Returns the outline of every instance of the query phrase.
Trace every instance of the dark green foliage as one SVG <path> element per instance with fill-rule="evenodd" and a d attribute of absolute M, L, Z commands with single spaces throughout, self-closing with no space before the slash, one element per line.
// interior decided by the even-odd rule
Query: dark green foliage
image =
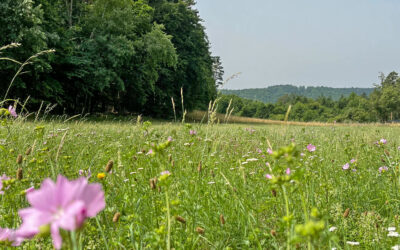
<path fill-rule="evenodd" d="M 224 94 L 232 94 L 237 95 L 244 98 L 249 99 L 261 101 L 267 103 L 276 103 L 279 98 L 287 94 L 292 94 L 300 96 L 304 96 L 310 98 L 316 99 L 322 96 L 329 97 L 334 100 L 338 100 L 342 96 L 348 96 L 353 92 L 359 95 L 364 93 L 368 95 L 373 91 L 373 88 L 341 88 L 319 87 L 306 87 L 302 86 L 298 87 L 290 85 L 277 85 L 264 88 L 254 89 L 232 90 L 220 90 Z"/>
<path fill-rule="evenodd" d="M 56 54 L 38 59 L 29 67 L 28 72 L 20 77 L 11 90 L 10 97 L 23 98 L 30 96 L 34 104 L 42 101 L 59 104 L 59 111 L 65 111 L 69 113 L 115 111 L 120 113 L 131 112 L 157 116 L 168 116 L 172 113 L 171 96 L 179 103 L 181 86 L 184 91 L 185 109 L 204 108 L 216 95 L 216 86 L 221 82 L 222 70 L 219 58 L 211 56 L 207 38 L 197 11 L 192 8 L 194 3 L 190 1 L 102 0 L 87 1 L 83 0 L 5 0 L 0 3 L 0 33 L 0 45 L 18 42 L 22 44 L 19 48 L 7 51 L 6 56 L 22 61 L 31 55 L 46 49 L 56 49 Z M 0 61 L 2 89 L 6 89 L 18 65 L 4 61 Z"/>

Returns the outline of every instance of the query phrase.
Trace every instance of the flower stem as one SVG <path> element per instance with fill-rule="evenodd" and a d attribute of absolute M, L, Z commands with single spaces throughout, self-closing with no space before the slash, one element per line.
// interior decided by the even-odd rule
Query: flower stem
<path fill-rule="evenodd" d="M 167 210 L 167 231 L 168 229 L 167 237 L 167 248 L 168 250 L 172 249 L 170 247 L 170 240 L 171 230 L 170 213 L 169 201 L 168 190 L 166 190 L 165 194 Z"/>
<path fill-rule="evenodd" d="M 290 238 L 291 234 L 290 223 L 290 215 L 289 206 L 289 202 L 286 191 L 286 188 L 282 185 L 283 194 L 285 202 L 286 215 L 287 221 L 288 232 L 287 233 L 287 249 L 290 250 Z"/>
<path fill-rule="evenodd" d="M 73 229 L 73 231 L 71 231 L 71 235 L 72 247 L 73 250 L 78 250 L 78 248 L 76 238 L 76 233 Z"/>

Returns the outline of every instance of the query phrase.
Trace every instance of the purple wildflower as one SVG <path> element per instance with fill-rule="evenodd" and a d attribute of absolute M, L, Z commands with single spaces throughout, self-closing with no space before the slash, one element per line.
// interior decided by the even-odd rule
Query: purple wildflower
<path fill-rule="evenodd" d="M 267 175 L 266 173 L 265 178 L 270 179 L 272 179 L 272 175 L 268 174 Z"/>
<path fill-rule="evenodd" d="M 289 168 L 287 168 L 285 172 L 288 176 L 289 175 L 291 174 L 291 169 Z"/>
<path fill-rule="evenodd" d="M 344 170 L 348 170 L 350 167 L 349 163 L 346 163 L 346 164 L 342 166 L 343 171 Z"/>
<path fill-rule="evenodd" d="M 256 151 L 261 154 L 262 152 L 262 150 L 258 148 L 257 147 Z"/>
<path fill-rule="evenodd" d="M 19 117 L 18 116 L 14 107 L 10 105 L 8 109 L 9 112 L 11 116 L 13 116 L 15 118 Z"/>
<path fill-rule="evenodd" d="M 168 142 L 172 142 L 173 140 L 173 139 L 170 135 L 167 140 Z"/>
<path fill-rule="evenodd" d="M 383 138 L 379 141 L 381 144 L 386 144 L 387 142 L 387 140 Z"/>
<path fill-rule="evenodd" d="M 19 210 L 19 214 L 22 219 L 22 226 L 16 231 L 17 237 L 28 238 L 32 238 L 40 232 L 40 228 L 44 226 L 49 226 L 53 242 L 54 248 L 60 249 L 62 245 L 62 238 L 59 231 L 60 228 L 69 231 L 73 231 L 81 227 L 86 218 L 95 217 L 99 212 L 105 208 L 105 204 L 104 193 L 100 184 L 89 184 L 86 178 L 82 177 L 74 181 L 70 181 L 59 174 L 56 184 L 50 179 L 44 180 L 39 190 L 34 190 L 26 195 L 31 207 Z"/>
<path fill-rule="evenodd" d="M 273 152 L 271 148 L 269 148 L 268 147 L 267 152 L 269 155 L 273 154 Z"/>
<path fill-rule="evenodd" d="M 351 163 L 353 164 L 357 161 L 355 159 L 351 159 L 350 162 Z"/>
<path fill-rule="evenodd" d="M 310 152 L 314 152 L 316 150 L 316 146 L 312 145 L 313 144 L 308 144 L 307 146 L 307 150 Z"/>
<path fill-rule="evenodd" d="M 380 173 L 387 171 L 388 171 L 388 167 L 387 166 L 383 166 L 378 169 Z"/>
<path fill-rule="evenodd" d="M 196 135 L 197 133 L 197 131 L 195 130 L 190 130 L 189 133 L 191 135 Z"/>

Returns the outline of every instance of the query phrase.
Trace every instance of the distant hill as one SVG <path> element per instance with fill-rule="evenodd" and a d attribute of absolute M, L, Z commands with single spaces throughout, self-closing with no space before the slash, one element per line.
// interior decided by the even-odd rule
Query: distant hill
<path fill-rule="evenodd" d="M 330 97 L 334 100 L 338 100 L 342 96 L 348 97 L 353 92 L 359 95 L 364 94 L 369 95 L 373 90 L 373 88 L 342 88 L 320 87 L 307 87 L 301 86 L 299 87 L 291 85 L 278 85 L 265 88 L 246 89 L 238 90 L 232 90 L 222 89 L 221 92 L 223 94 L 231 94 L 236 95 L 243 98 L 261 101 L 265 103 L 275 103 L 282 96 L 288 94 L 292 94 L 304 96 L 315 99 L 322 96 Z"/>

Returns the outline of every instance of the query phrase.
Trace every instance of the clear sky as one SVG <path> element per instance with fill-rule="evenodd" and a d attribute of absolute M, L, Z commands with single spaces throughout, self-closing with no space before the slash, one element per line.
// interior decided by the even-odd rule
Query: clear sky
<path fill-rule="evenodd" d="M 222 58 L 226 78 L 235 73 L 242 72 L 239 77 L 227 83 L 224 88 L 234 89 L 249 88 L 258 88 L 281 84 L 289 84 L 307 86 L 353 87 L 372 87 L 374 83 L 378 83 L 379 72 L 388 73 L 394 71 L 400 72 L 400 0 L 197 0 L 197 8 L 204 23 L 212 48 L 212 53 Z"/>

